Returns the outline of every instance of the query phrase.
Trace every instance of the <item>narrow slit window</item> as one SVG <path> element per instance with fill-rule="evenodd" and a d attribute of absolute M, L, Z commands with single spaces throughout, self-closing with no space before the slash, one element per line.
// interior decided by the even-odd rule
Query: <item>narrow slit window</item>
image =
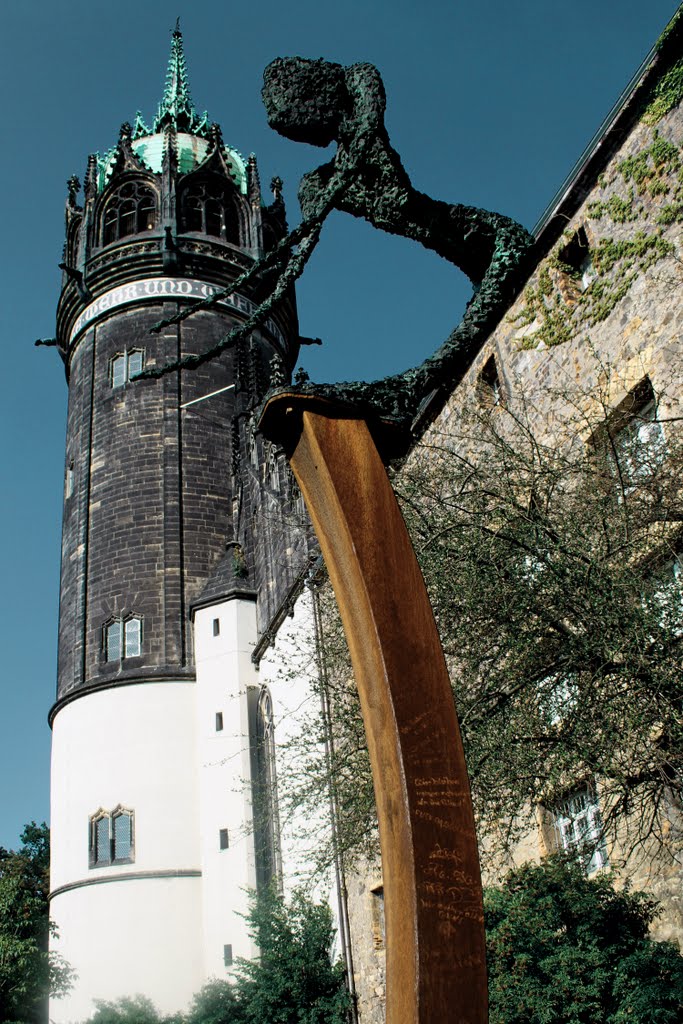
<path fill-rule="evenodd" d="M 113 861 L 125 861 L 130 860 L 132 851 L 132 815 L 128 812 L 122 812 L 115 815 L 113 819 Z"/>
<path fill-rule="evenodd" d="M 115 388 L 122 387 L 126 382 L 126 368 L 127 360 L 125 354 L 121 354 L 114 357 L 111 364 L 112 382 L 112 387 Z"/>
<path fill-rule="evenodd" d="M 141 652 L 141 620 L 137 617 L 132 617 L 125 622 L 125 657 L 133 657 L 140 656 Z"/>
<path fill-rule="evenodd" d="M 70 459 L 66 470 L 65 487 L 65 498 L 68 499 L 72 496 L 74 487 L 74 460 Z"/>
<path fill-rule="evenodd" d="M 479 375 L 477 383 L 477 389 L 479 400 L 482 406 L 489 408 L 497 407 L 503 404 L 503 392 L 495 356 L 491 355 L 484 365 Z"/>
<path fill-rule="evenodd" d="M 219 847 L 222 851 L 229 848 L 229 834 L 227 828 L 223 828 L 219 830 Z"/>
<path fill-rule="evenodd" d="M 213 618 L 213 636 L 215 637 L 220 634 L 220 620 L 217 618 Z"/>
<path fill-rule="evenodd" d="M 108 662 L 120 660 L 122 653 L 122 624 L 120 620 L 116 620 L 106 627 L 106 659 Z"/>
<path fill-rule="evenodd" d="M 111 853 L 109 829 L 110 820 L 108 815 L 98 818 L 95 824 L 95 864 L 106 864 L 110 863 L 111 857 Z"/>
<path fill-rule="evenodd" d="M 569 276 L 575 279 L 581 291 L 585 291 L 597 276 L 587 235 L 584 227 L 580 227 L 566 246 L 560 251 L 559 256 L 562 267 Z"/>
<path fill-rule="evenodd" d="M 216 712 L 215 717 L 215 729 L 217 732 L 223 730 L 223 712 Z"/>
<path fill-rule="evenodd" d="M 224 965 L 228 967 L 232 966 L 233 962 L 232 944 L 225 944 L 223 948 L 223 953 Z"/>

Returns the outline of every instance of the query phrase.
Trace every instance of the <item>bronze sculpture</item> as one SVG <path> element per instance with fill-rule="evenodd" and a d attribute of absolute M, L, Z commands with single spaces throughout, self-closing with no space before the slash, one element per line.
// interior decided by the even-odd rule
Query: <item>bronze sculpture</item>
<path fill-rule="evenodd" d="M 244 323 L 235 328 L 211 350 L 141 374 L 154 377 L 176 369 L 192 368 L 212 358 L 263 323 L 288 287 L 300 276 L 317 243 L 324 220 L 335 209 L 363 218 L 382 230 L 416 240 L 459 267 L 471 280 L 476 290 L 461 321 L 437 352 L 417 367 L 377 381 L 331 384 L 299 384 L 298 391 L 347 403 L 371 417 L 387 420 L 403 428 L 405 437 L 421 403 L 437 390 L 446 393 L 460 380 L 503 309 L 510 303 L 530 264 L 535 240 L 520 224 L 505 216 L 478 208 L 434 200 L 415 189 L 390 142 L 384 124 L 385 94 L 379 71 L 370 64 L 343 65 L 297 57 L 276 59 L 264 71 L 263 99 L 271 126 L 288 138 L 323 147 L 336 140 L 338 148 L 332 160 L 305 175 L 298 191 L 304 219 L 291 233 L 232 284 L 230 291 L 258 275 L 273 283 L 270 295 Z M 218 301 L 227 293 L 221 293 L 158 326 L 158 330 Z"/>

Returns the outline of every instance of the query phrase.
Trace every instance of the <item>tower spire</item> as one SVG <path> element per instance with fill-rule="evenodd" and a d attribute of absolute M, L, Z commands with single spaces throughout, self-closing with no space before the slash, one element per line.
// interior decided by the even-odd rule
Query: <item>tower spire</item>
<path fill-rule="evenodd" d="M 182 34 L 180 28 L 180 17 L 172 33 L 171 51 L 167 69 L 164 94 L 154 121 L 154 132 L 161 132 L 169 123 L 177 131 L 204 134 L 208 121 L 207 115 L 199 116 L 192 102 L 184 53 Z"/>

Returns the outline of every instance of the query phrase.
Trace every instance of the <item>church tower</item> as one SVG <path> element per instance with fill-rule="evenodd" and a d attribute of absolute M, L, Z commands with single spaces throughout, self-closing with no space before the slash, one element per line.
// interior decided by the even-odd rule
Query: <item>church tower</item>
<path fill-rule="evenodd" d="M 124 123 L 114 149 L 89 158 L 82 199 L 78 179 L 69 180 L 63 282 L 57 317 L 57 344 L 65 364 L 69 393 L 65 473 L 57 700 L 49 715 L 53 730 L 51 916 L 60 930 L 54 945 L 80 976 L 71 995 L 52 1003 L 50 1017 L 58 1024 L 83 1020 L 93 1011 L 92 999 L 144 993 L 164 1012 L 181 1009 L 209 977 L 227 977 L 233 958 L 253 955 L 243 918 L 246 892 L 278 871 L 277 824 L 268 779 L 269 698 L 259 682 L 252 651 L 275 606 L 305 559 L 304 540 L 287 526 L 285 512 L 298 501 L 281 457 L 253 433 L 251 414 L 274 374 L 288 380 L 297 357 L 299 337 L 293 294 L 244 342 L 191 372 L 137 380 L 135 374 L 211 348 L 264 297 L 258 285 L 236 292 L 181 322 L 150 334 L 151 327 L 226 288 L 287 230 L 277 179 L 272 205 L 262 203 L 256 160 L 225 145 L 219 126 L 196 112 L 190 97 L 181 32 L 175 28 L 165 91 L 150 129 L 138 114 L 133 126 Z"/>

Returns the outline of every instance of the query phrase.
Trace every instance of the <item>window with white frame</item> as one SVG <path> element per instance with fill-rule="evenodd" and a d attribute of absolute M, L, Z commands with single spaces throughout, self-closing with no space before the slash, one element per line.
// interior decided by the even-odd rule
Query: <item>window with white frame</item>
<path fill-rule="evenodd" d="M 139 657 L 142 652 L 142 619 L 138 616 L 133 615 L 126 618 L 117 618 L 107 623 L 104 628 L 104 655 L 107 662 L 119 661 L 124 658 Z"/>
<path fill-rule="evenodd" d="M 558 847 L 568 852 L 577 853 L 587 874 L 609 865 L 604 838 L 601 815 L 594 786 L 587 784 L 570 792 L 551 810 L 556 834 Z"/>
<path fill-rule="evenodd" d="M 119 805 L 112 811 L 99 810 L 89 819 L 89 867 L 97 867 L 120 863 L 131 863 L 134 859 L 134 812 Z"/>
<path fill-rule="evenodd" d="M 123 386 L 142 371 L 144 363 L 144 355 L 142 350 L 136 349 L 132 349 L 122 353 L 115 355 L 111 361 L 111 383 L 113 388 L 118 388 Z"/>
<path fill-rule="evenodd" d="M 664 432 L 659 418 L 656 398 L 650 380 L 646 377 L 628 396 L 615 413 L 608 426 L 609 443 L 609 457 L 613 473 L 618 479 L 625 496 L 633 492 L 637 486 L 653 478 L 661 466 L 666 454 Z"/>

